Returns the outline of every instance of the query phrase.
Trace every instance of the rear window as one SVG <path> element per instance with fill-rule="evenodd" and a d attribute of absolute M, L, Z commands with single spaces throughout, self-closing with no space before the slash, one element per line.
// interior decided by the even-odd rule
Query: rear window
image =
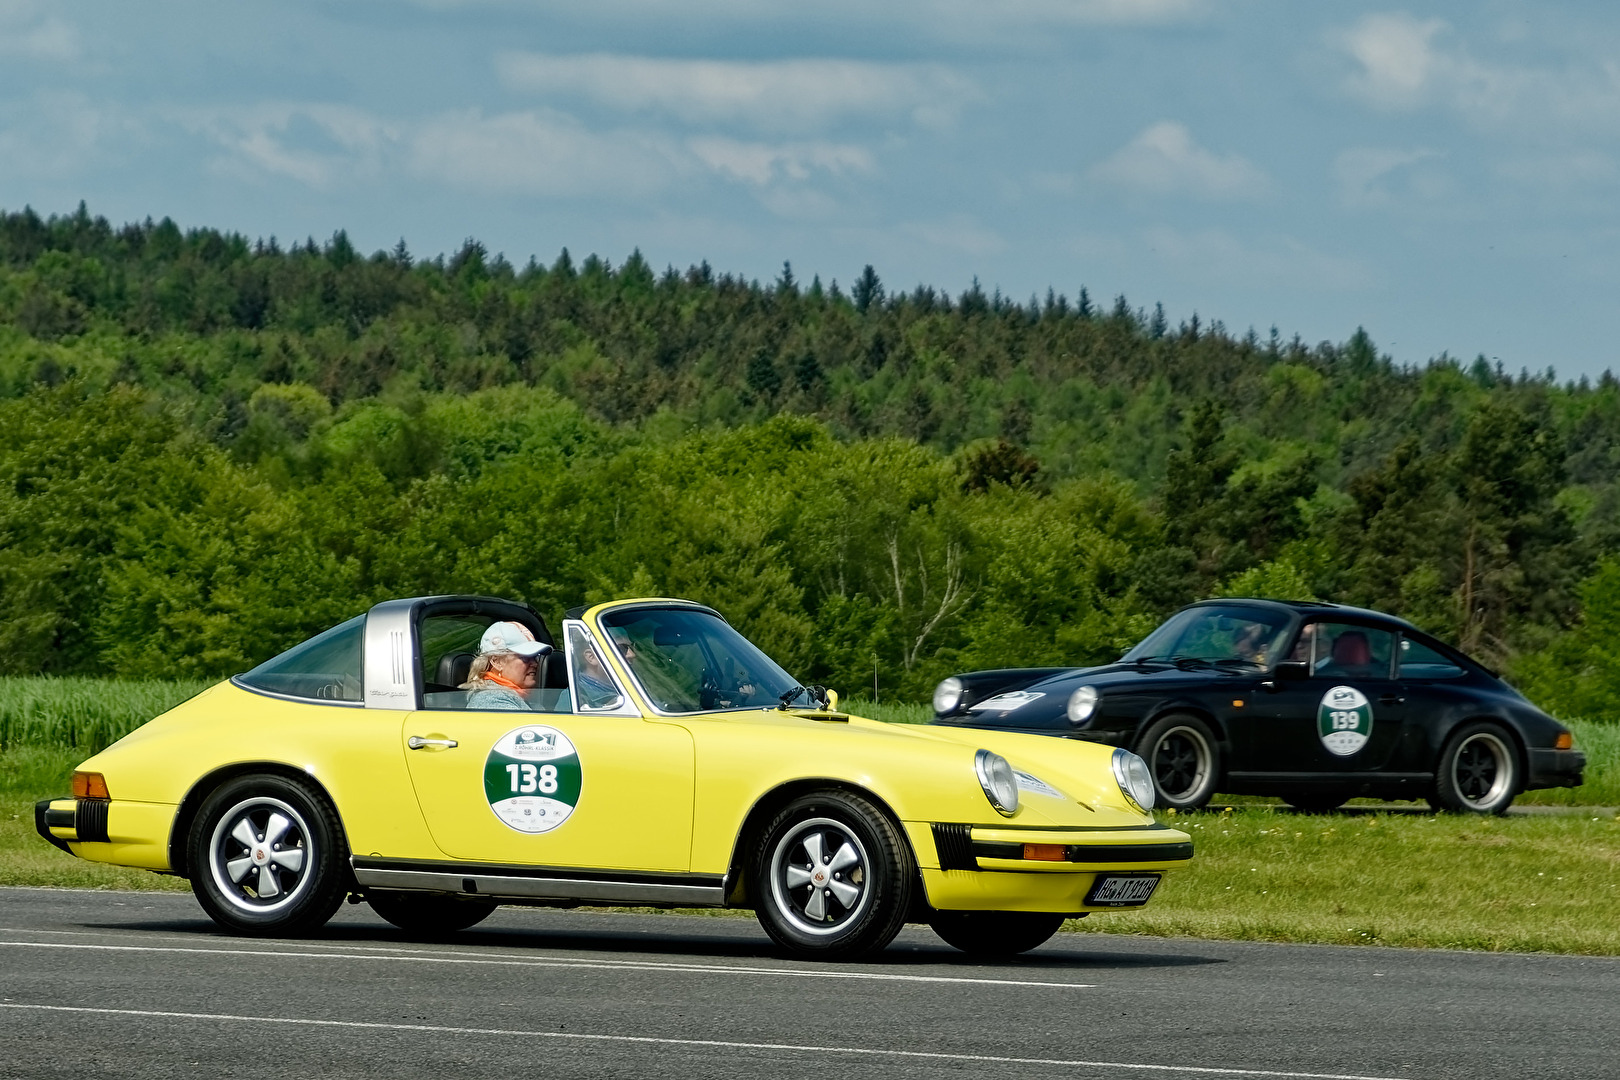
<path fill-rule="evenodd" d="M 237 677 L 236 681 L 244 686 L 273 694 L 320 701 L 362 703 L 362 647 L 366 617 L 362 614 L 299 644 Z"/>
<path fill-rule="evenodd" d="M 1450 678 L 1462 676 L 1466 673 L 1462 667 L 1435 650 L 1418 641 L 1403 637 L 1400 643 L 1400 677 L 1417 679 L 1432 678 Z"/>

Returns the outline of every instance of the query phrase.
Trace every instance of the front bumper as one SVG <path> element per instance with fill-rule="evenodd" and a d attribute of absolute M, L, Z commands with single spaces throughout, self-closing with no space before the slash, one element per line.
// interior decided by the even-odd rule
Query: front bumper
<path fill-rule="evenodd" d="M 1586 759 L 1584 753 L 1574 749 L 1567 750 L 1531 748 L 1527 751 L 1528 761 L 1528 773 L 1525 789 L 1581 786 Z"/>
<path fill-rule="evenodd" d="M 922 861 L 931 848 L 937 865 L 920 867 L 930 906 L 940 910 L 1000 910 L 1078 914 L 1120 906 L 1087 904 L 1086 900 L 1098 878 L 1109 875 L 1158 876 L 1185 865 L 1193 856 L 1192 840 L 1188 834 L 1157 824 L 1128 828 L 1019 828 L 932 822 L 921 837 L 915 829 L 913 846 Z"/>
<path fill-rule="evenodd" d="M 74 854 L 67 841 L 77 840 L 79 835 L 76 826 L 77 801 L 68 796 L 38 801 L 35 805 L 35 820 L 36 830 L 43 839 L 67 853 Z"/>

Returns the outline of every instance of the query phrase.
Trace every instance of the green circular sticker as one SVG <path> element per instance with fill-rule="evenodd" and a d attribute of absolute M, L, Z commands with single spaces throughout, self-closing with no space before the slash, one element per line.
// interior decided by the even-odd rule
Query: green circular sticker
<path fill-rule="evenodd" d="M 1348 686 L 1336 686 L 1326 692 L 1321 701 L 1318 713 L 1318 727 L 1322 743 L 1332 753 L 1339 756 L 1349 756 L 1361 750 L 1369 739 L 1373 723 L 1372 709 L 1367 697 L 1355 688 Z"/>
<path fill-rule="evenodd" d="M 547 832 L 563 824 L 577 807 L 582 787 L 582 768 L 574 746 L 562 732 L 548 726 L 526 726 L 509 731 L 497 741 L 486 759 L 483 776 L 485 794 L 492 811 L 507 826 L 519 832 L 534 834 Z"/>

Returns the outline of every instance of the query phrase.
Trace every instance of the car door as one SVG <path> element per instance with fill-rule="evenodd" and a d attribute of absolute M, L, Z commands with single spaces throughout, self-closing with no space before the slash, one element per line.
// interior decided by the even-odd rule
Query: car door
<path fill-rule="evenodd" d="M 435 843 L 447 856 L 481 862 L 624 871 L 685 871 L 689 865 L 695 755 L 691 733 L 679 723 L 640 716 L 583 624 L 569 622 L 564 634 L 572 694 L 531 694 L 531 705 L 558 711 L 477 711 L 461 700 L 409 714 L 400 731 L 417 799 Z"/>
<path fill-rule="evenodd" d="M 1305 624 L 1291 659 L 1307 663 L 1303 678 L 1274 679 L 1272 692 L 1255 695 L 1247 749 L 1252 770 L 1269 773 L 1364 773 L 1384 769 L 1402 742 L 1406 717 L 1405 693 L 1394 675 L 1395 633 L 1373 625 L 1323 620 Z"/>

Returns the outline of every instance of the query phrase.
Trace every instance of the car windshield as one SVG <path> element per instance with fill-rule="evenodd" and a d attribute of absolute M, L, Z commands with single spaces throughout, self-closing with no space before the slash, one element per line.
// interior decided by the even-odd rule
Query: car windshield
<path fill-rule="evenodd" d="M 1292 620 L 1288 612 L 1244 605 L 1209 605 L 1185 609 L 1175 614 L 1123 657 L 1122 662 L 1197 662 L 1220 665 L 1265 667 L 1277 656 Z"/>
<path fill-rule="evenodd" d="M 633 609 L 610 612 L 601 619 L 610 640 L 655 706 L 663 712 L 680 713 L 777 705 L 782 695 L 799 683 L 727 623 L 711 613 L 689 609 Z"/>

